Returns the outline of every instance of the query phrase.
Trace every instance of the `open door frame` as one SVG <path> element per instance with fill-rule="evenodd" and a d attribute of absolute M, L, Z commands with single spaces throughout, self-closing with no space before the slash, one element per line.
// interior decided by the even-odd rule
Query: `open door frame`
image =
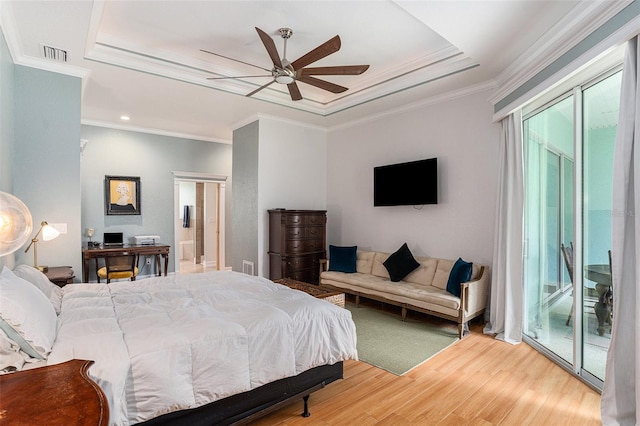
<path fill-rule="evenodd" d="M 225 189 L 227 176 L 190 172 L 183 172 L 173 171 L 174 181 L 174 244 L 177 245 L 179 239 L 178 234 L 178 230 L 175 225 L 178 221 L 180 210 L 178 203 L 179 197 L 179 183 L 184 181 L 215 184 L 219 187 L 216 193 L 216 233 L 217 237 L 216 258 L 216 270 L 225 270 Z M 178 254 L 178 250 L 174 250 L 174 265 L 175 271 L 180 271 L 180 258 Z M 207 227 L 206 219 L 203 226 Z"/>

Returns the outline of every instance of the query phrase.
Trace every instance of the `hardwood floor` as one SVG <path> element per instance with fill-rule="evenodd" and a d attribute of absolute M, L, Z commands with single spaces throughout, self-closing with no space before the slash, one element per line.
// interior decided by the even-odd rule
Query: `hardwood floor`
<path fill-rule="evenodd" d="M 180 269 L 178 273 L 183 275 L 186 274 L 190 274 L 206 272 L 213 271 L 217 269 L 214 267 L 205 267 L 203 263 L 197 264 L 190 260 L 180 260 Z"/>
<path fill-rule="evenodd" d="M 302 402 L 296 402 L 256 421 L 252 425 L 306 425 L 444 425 L 600 425 L 600 395 L 583 383 L 524 343 L 513 346 L 482 334 L 480 324 L 474 324 L 470 335 L 403 376 L 397 376 L 362 362 L 345 361 L 345 377 L 310 396 L 310 418 L 301 418 Z"/>

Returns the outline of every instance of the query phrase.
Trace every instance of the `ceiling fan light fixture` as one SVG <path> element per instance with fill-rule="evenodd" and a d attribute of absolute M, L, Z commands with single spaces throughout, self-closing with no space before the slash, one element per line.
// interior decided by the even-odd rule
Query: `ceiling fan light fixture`
<path fill-rule="evenodd" d="M 292 101 L 298 101 L 303 99 L 296 82 L 301 82 L 337 94 L 349 90 L 347 88 L 313 76 L 319 75 L 360 75 L 368 69 L 370 65 L 355 65 L 312 67 L 307 68 L 307 66 L 328 56 L 340 50 L 341 42 L 339 35 L 333 37 L 292 62 L 287 59 L 287 42 L 294 32 L 289 28 L 282 28 L 278 30 L 284 42 L 284 55 L 280 57 L 278 50 L 272 37 L 260 28 L 254 27 L 272 62 L 273 66 L 270 70 L 242 61 L 205 50 L 203 52 L 208 53 L 248 65 L 260 68 L 271 73 L 272 80 L 250 92 L 245 96 L 249 97 L 274 83 L 286 85 Z M 259 76 L 221 77 L 213 77 L 208 79 L 240 78 L 257 77 L 269 77 L 267 75 Z"/>
<path fill-rule="evenodd" d="M 275 81 L 278 83 L 283 84 L 290 84 L 294 82 L 294 78 L 293 77 L 289 75 L 283 74 L 284 75 L 279 75 L 275 77 Z"/>

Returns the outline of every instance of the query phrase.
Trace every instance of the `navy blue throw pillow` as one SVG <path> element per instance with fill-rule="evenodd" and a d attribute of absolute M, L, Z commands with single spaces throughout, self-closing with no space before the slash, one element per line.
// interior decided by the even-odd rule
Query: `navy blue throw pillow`
<path fill-rule="evenodd" d="M 458 297 L 461 295 L 461 291 L 460 284 L 468 281 L 471 279 L 473 262 L 465 262 L 463 259 L 459 258 L 455 263 L 451 269 L 446 288 L 448 292 Z"/>
<path fill-rule="evenodd" d="M 415 260 L 406 243 L 404 243 L 399 249 L 388 257 L 383 264 L 389 273 L 391 282 L 396 282 L 400 281 L 421 265 Z"/>
<path fill-rule="evenodd" d="M 329 271 L 332 271 L 348 273 L 356 273 L 357 246 L 350 246 L 344 247 L 329 245 Z"/>

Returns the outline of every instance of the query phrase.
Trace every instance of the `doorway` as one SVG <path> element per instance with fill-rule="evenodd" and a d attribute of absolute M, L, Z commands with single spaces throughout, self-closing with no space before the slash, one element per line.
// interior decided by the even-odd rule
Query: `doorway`
<path fill-rule="evenodd" d="M 175 252 L 175 273 L 195 273 L 225 269 L 225 238 L 224 234 L 225 222 L 225 204 L 224 199 L 226 177 L 214 175 L 184 172 L 174 172 L 174 230 Z"/>

